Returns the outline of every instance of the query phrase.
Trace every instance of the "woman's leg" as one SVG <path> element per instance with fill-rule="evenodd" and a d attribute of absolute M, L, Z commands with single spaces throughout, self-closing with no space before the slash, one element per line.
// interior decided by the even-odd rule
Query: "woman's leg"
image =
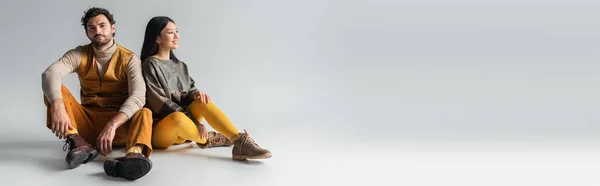
<path fill-rule="evenodd" d="M 174 112 L 167 116 L 157 123 L 153 129 L 152 142 L 153 147 L 158 148 L 167 148 L 172 145 L 176 143 L 181 143 L 181 139 L 190 140 L 198 143 L 205 144 L 208 140 L 200 138 L 200 135 L 198 129 L 192 120 L 185 115 L 184 113 L 180 112 Z"/>
<path fill-rule="evenodd" d="M 200 121 L 204 118 L 212 128 L 216 130 L 217 132 L 222 133 L 226 137 L 230 139 L 239 134 L 239 132 L 236 128 L 224 113 L 212 102 L 205 104 L 199 100 L 196 100 L 189 105 L 189 109 L 193 116 L 199 121 Z"/>
<path fill-rule="evenodd" d="M 272 155 L 270 151 L 259 146 L 255 142 L 246 132 L 240 134 L 232 123 L 218 107 L 212 102 L 206 103 L 206 104 L 199 100 L 196 100 L 188 107 L 192 114 L 196 119 L 204 117 L 210 126 L 222 134 L 233 142 L 232 157 L 235 160 L 258 159 L 266 159 L 271 157 Z"/>

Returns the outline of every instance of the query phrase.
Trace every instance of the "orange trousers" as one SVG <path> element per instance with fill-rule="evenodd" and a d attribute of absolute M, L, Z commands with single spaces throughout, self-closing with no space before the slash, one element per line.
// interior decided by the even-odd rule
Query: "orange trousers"
<path fill-rule="evenodd" d="M 68 89 L 62 84 L 62 98 L 65 104 L 65 109 L 70 119 L 71 125 L 76 129 L 69 131 L 69 134 L 77 133 L 89 143 L 95 146 L 97 137 L 103 129 L 109 120 L 111 120 L 119 112 L 112 110 L 106 110 L 95 108 L 88 108 L 84 107 L 76 100 Z M 124 147 L 129 148 L 138 145 L 142 145 L 146 147 L 141 152 L 147 157 L 149 157 L 152 151 L 151 139 L 152 135 L 152 112 L 146 108 L 142 108 L 136 112 L 128 121 L 118 128 L 116 129 L 115 136 L 113 140 L 113 147 Z M 51 129 L 51 114 L 53 110 L 47 98 L 44 95 L 44 101 L 47 107 L 47 127 Z"/>

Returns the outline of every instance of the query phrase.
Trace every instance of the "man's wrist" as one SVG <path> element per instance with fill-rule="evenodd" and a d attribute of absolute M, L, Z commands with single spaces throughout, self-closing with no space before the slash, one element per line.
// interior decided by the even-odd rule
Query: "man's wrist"
<path fill-rule="evenodd" d="M 56 110 L 58 110 L 64 108 L 64 103 L 62 99 L 58 98 L 53 100 L 52 100 L 51 104 L 53 109 Z"/>
<path fill-rule="evenodd" d="M 127 116 L 128 115 L 123 112 L 118 112 L 118 114 L 113 117 L 106 125 L 111 128 L 115 130 L 128 120 Z"/>
<path fill-rule="evenodd" d="M 117 123 L 112 121 L 109 121 L 106 125 L 105 127 L 112 130 L 116 130 L 117 127 L 118 129 Z"/>

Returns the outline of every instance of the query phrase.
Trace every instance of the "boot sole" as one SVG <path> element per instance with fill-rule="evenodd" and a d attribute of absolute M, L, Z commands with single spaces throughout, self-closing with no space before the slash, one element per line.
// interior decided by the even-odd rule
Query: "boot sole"
<path fill-rule="evenodd" d="M 70 158 L 67 158 L 67 162 L 70 168 L 73 169 L 78 167 L 82 164 L 85 164 L 95 159 L 99 154 L 100 153 L 96 150 L 94 150 L 89 153 L 80 152 L 71 154 Z"/>
<path fill-rule="evenodd" d="M 106 174 L 110 176 L 117 177 L 122 177 L 126 179 L 131 181 L 136 180 L 144 176 L 151 170 L 152 166 L 152 162 L 147 159 L 143 158 L 128 158 L 121 161 L 110 160 L 104 161 L 104 169 Z"/>
<path fill-rule="evenodd" d="M 229 144 L 222 145 L 212 146 L 208 147 L 210 146 L 203 146 L 202 144 L 196 143 L 198 147 L 200 147 L 202 149 L 214 148 L 219 147 L 230 147 L 234 145 L 227 145 Z"/>
<path fill-rule="evenodd" d="M 249 159 L 267 159 L 272 157 L 272 154 L 269 152 L 267 153 L 255 156 L 239 155 L 234 155 L 232 158 L 233 160 L 242 161 Z"/>

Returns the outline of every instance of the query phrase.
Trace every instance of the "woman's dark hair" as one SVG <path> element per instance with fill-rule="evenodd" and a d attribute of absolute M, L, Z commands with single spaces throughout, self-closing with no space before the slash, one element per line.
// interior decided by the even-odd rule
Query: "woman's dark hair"
<path fill-rule="evenodd" d="M 164 29 L 169 22 L 175 23 L 171 18 L 164 16 L 155 16 L 147 23 L 141 52 L 140 59 L 143 62 L 147 58 L 157 53 L 159 45 L 156 41 L 157 37 L 160 36 L 160 32 Z M 180 62 L 179 61 L 174 54 L 172 49 L 170 52 L 170 59 L 176 62 Z"/>

